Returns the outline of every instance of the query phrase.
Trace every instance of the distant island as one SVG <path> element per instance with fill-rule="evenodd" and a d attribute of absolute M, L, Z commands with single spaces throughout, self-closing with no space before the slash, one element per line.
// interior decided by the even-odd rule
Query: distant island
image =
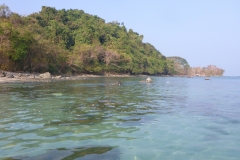
<path fill-rule="evenodd" d="M 174 67 L 175 75 L 180 75 L 197 76 L 222 76 L 224 72 L 224 70 L 215 66 L 216 65 L 209 65 L 206 67 L 190 67 L 190 66 L 187 61 L 183 58 L 175 56 L 171 57 L 167 57 L 167 59 L 174 61 Z"/>
<path fill-rule="evenodd" d="M 142 42 L 143 36 L 135 32 L 131 29 L 127 30 L 123 23 L 115 21 L 106 23 L 105 20 L 95 15 L 86 14 L 83 10 L 72 9 L 68 10 L 56 10 L 55 8 L 43 6 L 41 11 L 37 13 L 33 13 L 27 16 L 22 16 L 11 11 L 7 5 L 0 5 L 0 70 L 15 72 L 35 72 L 40 73 L 49 72 L 52 74 L 77 74 L 81 73 L 88 74 L 109 74 L 107 73 L 138 75 L 138 74 L 155 75 L 176 75 L 189 74 L 190 67 L 187 63 L 180 68 L 176 59 L 166 57 L 151 44 Z M 195 74 L 200 74 L 197 69 L 192 69 Z M 178 57 L 182 60 L 185 59 Z"/>
<path fill-rule="evenodd" d="M 216 65 L 209 65 L 206 67 L 192 67 L 190 71 L 191 71 L 191 75 L 200 76 L 222 76 L 224 72 L 224 70 L 215 66 Z"/>

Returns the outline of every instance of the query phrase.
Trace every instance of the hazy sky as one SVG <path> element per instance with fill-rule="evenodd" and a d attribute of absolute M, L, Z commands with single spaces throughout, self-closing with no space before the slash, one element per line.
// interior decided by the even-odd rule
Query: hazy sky
<path fill-rule="evenodd" d="M 118 0 L 84 0 L 34 0 L 30 1 L 24 0 L 0 0 L 0 4 L 5 3 L 14 12 L 16 12 L 22 15 L 27 15 L 34 12 L 39 12 L 41 9 L 41 5 L 54 7 L 57 9 L 78 9 L 83 10 L 87 13 L 101 17 L 107 22 L 114 21 L 123 22 L 127 29 L 132 29 L 140 34 L 144 35 L 144 42 L 148 42 L 152 44 L 165 56 L 179 56 L 184 58 L 189 62 L 190 66 L 195 67 L 199 66 L 202 67 L 212 64 L 225 70 L 225 76 L 240 76 L 240 0 Z"/>

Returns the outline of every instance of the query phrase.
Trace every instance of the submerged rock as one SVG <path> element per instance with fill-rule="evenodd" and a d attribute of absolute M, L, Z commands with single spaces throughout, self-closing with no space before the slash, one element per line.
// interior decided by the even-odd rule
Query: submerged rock
<path fill-rule="evenodd" d="M 110 86 L 118 86 L 122 85 L 122 83 L 118 81 L 117 82 L 109 84 L 107 85 Z"/>

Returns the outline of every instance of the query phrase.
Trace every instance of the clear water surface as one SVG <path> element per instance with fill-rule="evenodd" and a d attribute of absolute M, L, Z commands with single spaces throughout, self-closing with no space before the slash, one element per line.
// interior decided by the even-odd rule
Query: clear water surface
<path fill-rule="evenodd" d="M 171 77 L 151 77 L 155 81 L 149 84 L 140 82 L 145 77 L 132 77 L 130 78 L 92 78 L 76 81 L 65 81 L 49 83 L 30 83 L 0 84 L 0 159 L 22 159 L 26 160 L 37 159 L 60 159 L 69 160 L 74 159 L 87 160 L 92 159 L 117 160 L 157 160 L 161 159 L 176 160 L 203 160 L 207 159 L 224 160 L 240 160 L 240 77 L 212 77 L 208 82 L 202 77 L 191 78 Z M 118 80 L 122 82 L 122 86 L 114 86 L 108 85 Z"/>

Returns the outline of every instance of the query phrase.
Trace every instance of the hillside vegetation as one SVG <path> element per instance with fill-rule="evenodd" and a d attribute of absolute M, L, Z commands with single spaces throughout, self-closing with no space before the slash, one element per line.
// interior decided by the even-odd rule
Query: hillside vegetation
<path fill-rule="evenodd" d="M 216 65 L 209 65 L 206 67 L 190 67 L 186 59 L 176 56 L 171 56 L 173 57 L 168 57 L 166 58 L 173 61 L 174 70 L 172 74 L 177 75 L 201 76 L 222 76 L 224 72 L 224 70 L 215 66 Z"/>
<path fill-rule="evenodd" d="M 173 61 L 174 70 L 172 74 L 179 75 L 186 75 L 190 74 L 191 70 L 190 66 L 187 61 L 186 59 L 176 56 L 171 56 L 173 57 L 168 57 L 166 58 L 172 61 Z"/>
<path fill-rule="evenodd" d="M 192 67 L 191 70 L 190 69 L 192 75 L 205 76 L 222 76 L 224 72 L 224 70 L 215 66 L 216 65 L 209 65 L 206 67 Z"/>
<path fill-rule="evenodd" d="M 148 74 L 154 75 L 171 74 L 175 73 L 173 61 L 162 55 L 155 47 L 148 43 L 143 43 L 143 35 L 140 35 L 131 29 L 127 30 L 124 24 L 115 21 L 107 23 L 101 18 L 97 16 L 88 14 L 81 10 L 74 9 L 66 10 L 56 10 L 55 8 L 43 6 L 41 11 L 27 16 L 21 16 L 16 13 L 12 13 L 7 6 L 3 5 L 0 8 L 0 69 L 13 71 L 43 72 L 48 71 L 52 73 L 93 73 L 97 74 L 110 73 Z"/>

